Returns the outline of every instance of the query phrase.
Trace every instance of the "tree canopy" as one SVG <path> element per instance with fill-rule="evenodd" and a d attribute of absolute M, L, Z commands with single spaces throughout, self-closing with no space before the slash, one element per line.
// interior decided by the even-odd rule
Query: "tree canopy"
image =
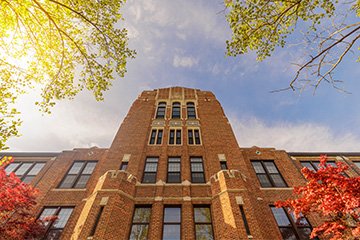
<path fill-rule="evenodd" d="M 341 89 L 339 83 L 343 80 L 337 79 L 334 75 L 334 71 L 343 61 L 345 56 L 355 48 L 355 43 L 360 39 L 360 22 L 356 21 L 360 14 L 360 0 L 343 2 L 341 3 L 337 0 L 276 0 L 272 1 L 250 0 L 225 0 L 225 4 L 229 11 L 227 15 L 227 20 L 232 31 L 232 39 L 227 41 L 227 54 L 231 56 L 235 56 L 247 53 L 250 51 L 255 51 L 257 56 L 257 60 L 261 61 L 270 56 L 274 52 L 277 47 L 283 47 L 287 44 L 287 40 L 290 34 L 303 32 L 305 47 L 309 52 L 309 56 L 296 62 L 297 70 L 287 89 L 298 90 L 308 86 L 312 86 L 316 89 L 320 83 L 326 81 L 336 88 Z"/>
<path fill-rule="evenodd" d="M 274 203 L 278 207 L 285 207 L 291 209 L 298 218 L 302 214 L 306 216 L 310 214 L 317 214 L 325 218 L 325 222 L 314 228 L 310 237 L 321 236 L 327 239 L 337 240 L 342 239 L 355 240 L 360 238 L 360 177 L 349 177 L 344 175 L 344 171 L 348 169 L 348 166 L 340 162 L 336 162 L 337 166 L 326 165 L 327 157 L 323 155 L 320 158 L 319 170 L 315 172 L 305 167 L 301 170 L 307 181 L 307 185 L 294 188 L 294 192 L 298 198 Z"/>
<path fill-rule="evenodd" d="M 80 90 L 87 89 L 92 92 L 97 100 L 103 100 L 103 92 L 107 90 L 116 76 L 123 77 L 126 71 L 126 64 L 128 59 L 134 57 L 135 52 L 127 47 L 128 41 L 127 30 L 119 27 L 119 22 L 122 18 L 119 12 L 124 1 L 100 0 L 102 1 L 90 0 L 0 0 L 0 10 L 1 14 L 0 23 L 0 150 L 5 149 L 5 143 L 8 138 L 18 134 L 18 127 L 22 121 L 18 117 L 19 112 L 14 108 L 14 104 L 19 96 L 35 87 L 41 87 L 40 100 L 36 103 L 43 112 L 49 113 L 56 100 L 74 97 Z"/>

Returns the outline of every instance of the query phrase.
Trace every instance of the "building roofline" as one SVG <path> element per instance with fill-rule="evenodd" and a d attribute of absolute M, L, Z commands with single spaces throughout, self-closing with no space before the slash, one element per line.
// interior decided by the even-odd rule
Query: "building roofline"
<path fill-rule="evenodd" d="M 336 156 L 360 156 L 360 152 L 288 152 L 289 155 L 294 156 L 317 156 L 321 155 Z"/>
<path fill-rule="evenodd" d="M 54 157 L 60 154 L 62 152 L 0 152 L 0 157 L 5 156 L 22 157 Z"/>

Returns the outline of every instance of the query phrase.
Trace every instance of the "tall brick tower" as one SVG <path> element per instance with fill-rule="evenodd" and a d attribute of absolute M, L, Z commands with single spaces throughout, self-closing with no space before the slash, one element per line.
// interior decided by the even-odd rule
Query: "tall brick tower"
<path fill-rule="evenodd" d="M 47 225 L 45 239 L 74 239 L 97 240 L 134 239 L 138 240 L 215 239 L 254 239 L 258 240 L 289 239 L 308 239 L 312 224 L 317 226 L 322 220 L 314 216 L 297 222 L 286 210 L 272 207 L 274 201 L 287 199 L 292 196 L 293 186 L 304 184 L 305 180 L 299 171 L 303 166 L 317 170 L 319 153 L 290 153 L 272 148 L 239 148 L 228 120 L 219 102 L 211 92 L 177 87 L 142 92 L 132 105 L 117 133 L 109 149 L 92 148 L 88 149 L 76 149 L 59 153 L 9 153 L 15 157 L 15 161 L 6 168 L 6 172 L 15 172 L 23 181 L 32 184 L 40 190 L 37 209 L 39 219 L 53 214 L 58 216 L 58 220 Z M 357 176 L 360 172 L 360 153 L 328 153 L 331 162 L 342 161 L 350 166 L 348 176 Z"/>

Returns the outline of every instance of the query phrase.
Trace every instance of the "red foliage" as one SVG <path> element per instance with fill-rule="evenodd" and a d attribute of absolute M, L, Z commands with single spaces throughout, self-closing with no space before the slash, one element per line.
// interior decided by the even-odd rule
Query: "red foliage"
<path fill-rule="evenodd" d="M 300 196 L 296 199 L 290 199 L 283 202 L 279 201 L 274 204 L 278 207 L 286 207 L 291 209 L 298 218 L 301 212 L 305 216 L 312 213 L 316 213 L 325 217 L 326 221 L 321 225 L 314 228 L 311 234 L 312 238 L 316 236 L 323 236 L 332 240 L 341 239 L 360 239 L 360 177 L 354 177 L 350 178 L 343 175 L 343 172 L 348 169 L 348 166 L 340 162 L 336 162 L 337 168 L 326 164 L 327 156 L 324 155 L 320 157 L 320 167 L 317 172 L 312 171 L 307 168 L 302 168 L 302 172 L 308 183 L 304 186 L 294 188 L 294 193 Z"/>
<path fill-rule="evenodd" d="M 30 185 L 24 183 L 13 173 L 7 175 L 4 169 L 13 159 L 10 157 L 3 157 L 0 162 L 0 239 L 30 239 L 42 235 L 44 231 L 44 225 L 42 221 L 36 219 L 33 214 L 33 209 L 36 203 L 35 200 L 38 191 Z"/>

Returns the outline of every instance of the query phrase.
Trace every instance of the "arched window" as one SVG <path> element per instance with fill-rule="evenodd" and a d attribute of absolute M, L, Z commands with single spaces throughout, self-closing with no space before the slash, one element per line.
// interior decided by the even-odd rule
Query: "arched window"
<path fill-rule="evenodd" d="M 187 118 L 190 119 L 196 119 L 196 117 L 195 104 L 192 102 L 188 102 L 187 105 Z"/>
<path fill-rule="evenodd" d="M 180 118 L 181 116 L 181 104 L 178 102 L 174 102 L 172 105 L 172 118 Z"/>
<path fill-rule="evenodd" d="M 160 102 L 158 105 L 156 116 L 157 119 L 161 119 L 165 118 L 166 108 L 166 102 Z"/>

